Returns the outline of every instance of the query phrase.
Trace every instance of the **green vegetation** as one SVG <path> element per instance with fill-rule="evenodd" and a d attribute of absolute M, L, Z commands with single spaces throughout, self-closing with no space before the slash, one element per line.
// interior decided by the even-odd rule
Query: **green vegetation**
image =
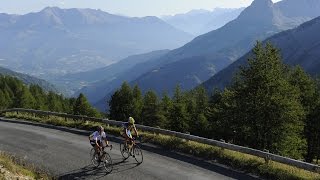
<path fill-rule="evenodd" d="M 132 89 L 126 82 L 113 94 L 109 103 L 111 119 L 124 120 L 131 115 L 140 124 L 168 129 L 214 139 L 223 139 L 227 142 L 262 150 L 267 150 L 273 153 L 309 162 L 320 157 L 320 107 L 320 83 L 312 78 L 299 67 L 289 67 L 283 64 L 278 50 L 269 43 L 264 47 L 259 41 L 253 51 L 252 57 L 247 61 L 247 65 L 242 67 L 234 79 L 232 85 L 222 91 L 216 90 L 209 97 L 204 88 L 199 87 L 189 92 L 182 92 L 178 85 L 170 98 L 165 92 L 161 99 L 152 91 L 146 92 L 142 98 L 138 85 Z"/>
<path fill-rule="evenodd" d="M 290 179 L 305 179 L 320 180 L 320 174 L 311 172 L 276 162 L 270 161 L 267 164 L 264 159 L 258 157 L 213 146 L 191 141 L 187 141 L 183 139 L 159 134 L 160 135 L 148 132 L 141 132 L 139 129 L 139 133 L 143 136 L 143 142 L 147 142 L 155 144 L 172 151 L 180 152 L 193 155 L 197 157 L 227 165 L 234 168 L 248 173 L 252 173 L 268 179 L 281 179 L 285 180 Z M 88 130 L 92 131 L 95 130 L 98 125 L 103 125 L 107 134 L 112 134 L 116 136 L 119 136 L 121 128 L 93 122 L 79 120 L 67 119 L 54 116 L 50 116 L 45 118 L 41 117 L 37 117 L 32 114 L 24 113 L 18 113 L 11 112 L 5 114 L 6 117 L 11 118 L 15 118 L 56 125 L 57 126 L 63 126 Z"/>
<path fill-rule="evenodd" d="M 86 98 L 82 93 L 77 99 L 71 98 L 66 98 L 61 95 L 55 93 L 51 91 L 47 92 L 43 90 L 40 86 L 36 85 L 32 85 L 28 86 L 24 85 L 22 81 L 21 81 L 16 78 L 8 76 L 0 76 L 0 109 L 17 108 L 23 108 L 41 110 L 59 112 L 63 112 L 71 114 L 92 116 L 93 117 L 101 117 L 101 114 L 96 111 L 88 102 Z"/>
<path fill-rule="evenodd" d="M 47 174 L 38 172 L 34 167 L 26 165 L 25 163 L 18 159 L 13 156 L 0 152 L 0 165 L 7 171 L 8 171 L 14 175 L 18 176 L 22 176 L 34 179 L 49 179 L 49 177 Z M 1 173 L 0 174 L 0 179 L 5 179 L 5 175 Z"/>
<path fill-rule="evenodd" d="M 177 86 L 172 97 L 165 93 L 160 99 L 154 91 L 148 91 L 143 94 L 137 85 L 132 88 L 126 82 L 113 94 L 109 103 L 110 109 L 110 118 L 125 121 L 129 116 L 133 116 L 138 124 L 164 128 L 215 139 L 223 139 L 227 142 L 263 150 L 268 150 L 273 153 L 311 162 L 320 158 L 320 121 L 319 117 L 320 111 L 320 82 L 313 79 L 299 67 L 289 67 L 283 64 L 278 50 L 268 43 L 264 48 L 261 43 L 257 43 L 252 58 L 248 59 L 247 66 L 241 67 L 240 71 L 235 77 L 232 85 L 222 91 L 216 90 L 209 96 L 203 87 L 199 87 L 189 92 L 182 92 L 181 88 Z M 273 162 L 266 164 L 262 159 L 252 156 L 207 145 L 167 136 L 144 132 L 142 133 L 147 141 L 169 149 L 190 154 L 229 165 L 235 168 L 260 175 L 272 179 L 320 179 L 319 174 L 313 173 L 289 166 Z M 81 115 L 100 117 L 99 113 L 91 107 L 82 93 L 77 99 L 71 98 L 65 98 L 52 92 L 46 92 L 36 85 L 25 86 L 18 79 L 7 77 L 0 77 L 0 109 L 19 107 L 53 111 Z M 92 130 L 99 124 L 92 122 L 61 118 L 53 116 L 44 118 L 22 113 L 17 114 L 11 113 L 6 113 L 6 117 L 15 117 L 50 124 Z M 120 128 L 114 127 L 106 127 L 109 134 L 119 135 Z"/>

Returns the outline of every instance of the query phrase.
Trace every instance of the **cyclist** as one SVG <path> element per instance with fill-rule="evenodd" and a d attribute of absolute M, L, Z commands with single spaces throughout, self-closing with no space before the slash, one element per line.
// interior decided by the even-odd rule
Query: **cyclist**
<path fill-rule="evenodd" d="M 128 118 L 128 122 L 122 124 L 123 130 L 122 132 L 121 130 L 121 134 L 125 139 L 125 143 L 124 141 L 125 147 L 129 148 L 130 152 L 130 156 L 131 154 L 131 149 L 133 144 L 133 140 L 132 133 L 130 132 L 134 131 L 135 135 L 138 137 L 139 137 L 138 132 L 135 125 L 135 121 L 134 118 L 130 117 Z"/>
<path fill-rule="evenodd" d="M 106 146 L 109 147 L 109 143 L 106 136 L 106 132 L 105 134 L 104 129 L 102 126 L 98 126 L 96 131 L 89 136 L 90 144 L 94 147 L 96 155 L 97 154 L 99 154 L 100 157 L 100 152 L 103 151 L 103 146 L 102 141 L 105 141 Z"/>

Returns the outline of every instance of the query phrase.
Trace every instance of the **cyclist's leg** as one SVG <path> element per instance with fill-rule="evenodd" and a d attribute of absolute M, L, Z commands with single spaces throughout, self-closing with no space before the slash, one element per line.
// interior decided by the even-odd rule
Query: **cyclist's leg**
<path fill-rule="evenodd" d="M 98 151 L 97 148 L 95 141 L 91 140 L 90 143 L 90 145 L 94 148 L 95 152 L 96 155 Z"/>

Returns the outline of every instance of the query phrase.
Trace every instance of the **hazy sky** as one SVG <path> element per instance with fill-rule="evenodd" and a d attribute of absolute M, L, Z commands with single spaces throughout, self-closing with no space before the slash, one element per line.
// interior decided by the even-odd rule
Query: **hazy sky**
<path fill-rule="evenodd" d="M 0 12 L 4 13 L 2 12 L 13 14 L 23 14 L 38 11 L 48 6 L 57 6 L 63 8 L 87 8 L 100 9 L 107 12 L 115 14 L 120 14 L 130 16 L 146 16 L 151 15 L 153 16 L 168 15 L 187 12 L 193 9 L 208 9 L 210 10 L 216 7 L 228 7 L 232 8 L 237 7 L 245 7 L 249 5 L 254 0 L 0 0 Z M 281 0 L 273 0 L 274 3 Z"/>

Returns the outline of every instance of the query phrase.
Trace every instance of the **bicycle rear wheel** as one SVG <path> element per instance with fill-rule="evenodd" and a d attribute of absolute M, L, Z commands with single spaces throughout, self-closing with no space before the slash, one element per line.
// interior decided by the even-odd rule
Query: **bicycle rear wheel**
<path fill-rule="evenodd" d="M 92 148 L 90 152 L 90 156 L 92 164 L 97 167 L 100 165 L 99 155 L 96 153 L 94 148 Z"/>
<path fill-rule="evenodd" d="M 120 143 L 120 149 L 121 155 L 122 155 L 124 159 L 128 159 L 129 155 L 129 153 L 128 149 L 125 145 L 124 143 Z"/>
<path fill-rule="evenodd" d="M 113 169 L 113 165 L 111 157 L 108 153 L 104 152 L 103 157 L 102 155 L 101 161 L 103 162 L 104 166 L 105 169 L 107 173 L 111 173 Z"/>
<path fill-rule="evenodd" d="M 137 163 L 140 164 L 143 162 L 143 153 L 140 147 L 141 146 L 135 145 L 135 148 L 134 146 L 133 151 L 134 157 Z"/>

